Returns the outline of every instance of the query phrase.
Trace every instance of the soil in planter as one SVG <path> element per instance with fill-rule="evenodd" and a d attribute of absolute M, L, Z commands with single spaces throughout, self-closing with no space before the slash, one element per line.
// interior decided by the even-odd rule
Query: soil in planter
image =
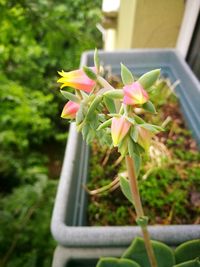
<path fill-rule="evenodd" d="M 155 124 L 161 125 L 164 120 L 169 117 L 171 121 L 166 127 L 166 131 L 158 134 L 154 139 L 150 152 L 150 156 L 144 155 L 141 172 L 138 178 L 141 196 L 145 213 L 150 219 L 150 224 L 196 224 L 200 223 L 200 155 L 197 146 L 184 122 L 177 99 L 171 92 L 168 86 L 165 85 L 160 92 L 155 93 L 153 102 L 156 104 L 158 114 L 154 116 L 145 114 L 145 118 Z M 109 190 L 102 193 L 89 196 L 88 217 L 88 225 L 134 225 L 136 216 L 134 209 L 122 193 L 119 187 L 114 190 Z M 90 168 L 89 179 L 87 186 L 89 190 L 97 189 L 109 184 L 121 172 L 125 172 L 125 164 L 116 149 L 109 150 L 108 147 L 101 147 L 97 140 L 91 146 Z"/>

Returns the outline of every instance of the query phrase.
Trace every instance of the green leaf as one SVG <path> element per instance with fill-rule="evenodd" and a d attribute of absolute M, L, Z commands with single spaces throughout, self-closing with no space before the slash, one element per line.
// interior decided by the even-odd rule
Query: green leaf
<path fill-rule="evenodd" d="M 161 131 L 165 131 L 164 130 L 163 128 L 159 126 L 146 123 L 142 124 L 140 124 L 140 126 L 150 131 L 151 132 L 156 134 L 157 133 Z"/>
<path fill-rule="evenodd" d="M 124 94 L 123 91 L 124 90 L 118 89 L 114 90 L 112 90 L 108 91 L 103 94 L 105 97 L 118 99 L 122 99 Z"/>
<path fill-rule="evenodd" d="M 88 124 L 85 124 L 83 128 L 82 129 L 82 135 L 84 140 L 86 140 L 86 138 L 90 130 L 90 128 Z"/>
<path fill-rule="evenodd" d="M 128 259 L 136 261 L 141 267 L 151 267 L 146 250 L 144 243 L 144 239 L 138 237 L 134 239 L 132 243 L 122 256 L 124 258 L 128 258 Z M 151 241 L 155 255 L 157 261 L 158 267 L 171 267 L 175 264 L 175 260 L 174 255 L 172 249 L 163 243 L 156 241 Z"/>
<path fill-rule="evenodd" d="M 73 94 L 69 92 L 62 90 L 60 90 L 61 94 L 67 99 L 74 102 L 79 103 L 80 101 L 78 97 L 77 97 Z"/>
<path fill-rule="evenodd" d="M 88 109 L 88 111 L 86 115 L 86 118 L 89 118 L 93 116 L 94 112 L 95 111 L 102 100 L 103 96 L 101 95 L 97 95 L 99 96 L 96 96 L 90 105 Z"/>
<path fill-rule="evenodd" d="M 92 80 L 96 81 L 97 80 L 97 76 L 95 72 L 90 68 L 86 66 L 83 66 L 83 70 L 84 72 L 88 77 L 89 78 Z"/>
<path fill-rule="evenodd" d="M 144 89 L 148 89 L 149 88 L 155 83 L 158 78 L 160 74 L 160 69 L 156 69 L 151 71 L 150 71 L 141 76 L 138 80 L 138 82 L 142 85 Z"/>
<path fill-rule="evenodd" d="M 139 146 L 130 139 L 129 138 L 128 145 L 128 151 L 130 156 L 133 160 L 136 174 L 136 176 L 138 176 L 140 171 L 141 161 L 141 155 L 140 157 L 141 150 L 140 152 Z"/>
<path fill-rule="evenodd" d="M 118 146 L 118 150 L 123 157 L 126 156 L 128 149 L 128 136 L 124 136 L 126 137 L 124 138 L 123 139 Z"/>
<path fill-rule="evenodd" d="M 156 114 L 157 113 L 155 107 L 151 101 L 146 102 L 145 104 L 143 104 L 142 108 L 151 113 Z"/>
<path fill-rule="evenodd" d="M 138 139 L 138 128 L 134 126 L 131 127 L 130 135 L 133 140 L 133 141 L 137 143 Z"/>
<path fill-rule="evenodd" d="M 200 267 L 200 262 L 198 258 L 190 261 L 183 262 L 179 264 L 172 266 L 175 267 Z"/>
<path fill-rule="evenodd" d="M 112 122 L 112 118 L 108 120 L 107 120 L 100 125 L 97 129 L 97 131 L 104 129 L 110 126 Z"/>
<path fill-rule="evenodd" d="M 195 258 L 200 257 L 200 239 L 196 239 L 198 240 L 194 240 L 188 241 L 180 245 L 175 249 L 175 253 L 176 263 L 179 263 L 195 259 Z"/>
<path fill-rule="evenodd" d="M 92 140 L 93 142 L 94 136 L 95 138 L 95 134 L 94 130 L 90 129 L 90 130 L 87 135 L 86 138 L 86 143 L 89 144 Z"/>
<path fill-rule="evenodd" d="M 104 102 L 107 108 L 110 113 L 116 113 L 116 110 L 114 100 L 107 97 L 104 97 Z"/>
<path fill-rule="evenodd" d="M 95 48 L 94 57 L 94 63 L 97 70 L 97 73 L 99 73 L 100 67 L 100 62 L 97 48 Z"/>
<path fill-rule="evenodd" d="M 141 124 L 146 122 L 143 120 L 143 119 L 138 116 L 134 114 L 134 118 L 136 122 L 136 123 Z"/>
<path fill-rule="evenodd" d="M 76 117 L 76 125 L 78 125 L 84 120 L 85 114 L 85 103 L 81 103 L 78 111 Z"/>
<path fill-rule="evenodd" d="M 141 266 L 137 263 L 131 260 L 127 259 L 121 259 L 112 257 L 109 257 L 105 258 L 101 258 L 98 262 L 96 266 L 97 267 L 139 267 Z"/>
<path fill-rule="evenodd" d="M 130 187 L 130 183 L 129 182 L 124 176 L 120 176 L 120 186 L 123 193 L 128 200 L 133 204 L 133 200 L 131 191 Z"/>
<path fill-rule="evenodd" d="M 126 85 L 130 84 L 134 82 L 134 78 L 132 74 L 128 68 L 124 65 L 121 63 L 121 76 L 123 84 Z"/>

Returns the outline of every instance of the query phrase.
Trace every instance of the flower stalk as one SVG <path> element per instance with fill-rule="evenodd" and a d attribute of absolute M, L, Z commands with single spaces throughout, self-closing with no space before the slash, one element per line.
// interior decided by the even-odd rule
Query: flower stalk
<path fill-rule="evenodd" d="M 133 159 L 129 156 L 126 156 L 126 164 L 129 178 L 132 196 L 136 212 L 137 216 L 138 219 L 144 217 L 144 213 L 141 201 L 138 185 Z M 145 245 L 146 249 L 149 259 L 151 266 L 152 267 L 157 267 L 157 264 L 155 256 L 152 245 L 150 241 L 150 236 L 147 227 L 147 225 L 142 225 L 141 228 L 143 235 Z"/>
<path fill-rule="evenodd" d="M 159 76 L 160 70 L 154 70 L 146 73 L 136 81 L 128 68 L 121 63 L 121 75 L 124 86 L 122 88 L 116 89 L 100 75 L 100 71 L 101 67 L 97 52 L 95 51 L 94 59 L 95 67 L 82 67 L 84 69 L 67 72 L 59 72 L 61 78 L 57 81 L 62 84 L 61 88 L 70 86 L 74 88 L 74 95 L 70 92 L 61 90 L 62 95 L 69 100 L 64 108 L 61 117 L 76 121 L 77 130 L 81 132 L 84 139 L 89 143 L 95 138 L 99 139 L 101 143 L 110 146 L 112 141 L 112 147 L 117 147 L 122 157 L 125 157 L 129 180 L 118 180 L 123 193 L 134 206 L 137 214 L 137 223 L 141 228 L 147 253 L 151 267 L 157 267 L 157 264 L 149 234 L 147 227 L 148 219 L 144 214 L 138 186 L 137 175 L 139 172 L 141 160 L 141 155 L 144 151 L 148 152 L 152 136 L 162 130 L 162 127 L 148 123 L 136 114 L 136 108 L 156 115 L 156 110 L 150 99 L 153 86 Z M 110 189 L 110 184 L 101 188 L 104 190 Z M 110 183 L 115 187 L 117 184 Z"/>

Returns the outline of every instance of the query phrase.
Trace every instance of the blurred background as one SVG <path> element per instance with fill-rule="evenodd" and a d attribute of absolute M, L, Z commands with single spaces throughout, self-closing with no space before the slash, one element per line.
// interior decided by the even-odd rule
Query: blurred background
<path fill-rule="evenodd" d="M 59 118 L 64 102 L 58 91 L 57 78 L 57 70 L 63 70 L 68 71 L 79 67 L 80 57 L 83 51 L 98 48 L 109 50 L 139 48 L 155 48 L 176 47 L 188 62 L 196 75 L 200 79 L 200 35 L 199 0 L 171 0 L 167 1 L 153 0 L 120 0 L 58 0 L 0 0 L 0 267 L 6 267 L 45 267 L 51 265 L 53 251 L 56 245 L 50 233 L 50 220 L 66 142 L 69 123 Z"/>

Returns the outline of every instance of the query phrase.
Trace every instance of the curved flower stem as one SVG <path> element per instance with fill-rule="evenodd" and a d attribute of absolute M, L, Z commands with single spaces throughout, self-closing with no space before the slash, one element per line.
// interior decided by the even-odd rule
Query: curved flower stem
<path fill-rule="evenodd" d="M 141 200 L 138 187 L 137 176 L 136 178 L 134 163 L 131 157 L 130 156 L 126 156 L 126 164 L 129 178 L 131 189 L 133 199 L 136 212 L 138 218 L 140 218 L 144 216 L 143 208 L 141 202 Z M 149 233 L 147 227 L 148 226 L 142 226 L 141 228 L 143 235 L 145 245 L 149 260 L 150 261 L 151 267 L 157 267 L 157 264 L 153 249 L 150 239 Z"/>

